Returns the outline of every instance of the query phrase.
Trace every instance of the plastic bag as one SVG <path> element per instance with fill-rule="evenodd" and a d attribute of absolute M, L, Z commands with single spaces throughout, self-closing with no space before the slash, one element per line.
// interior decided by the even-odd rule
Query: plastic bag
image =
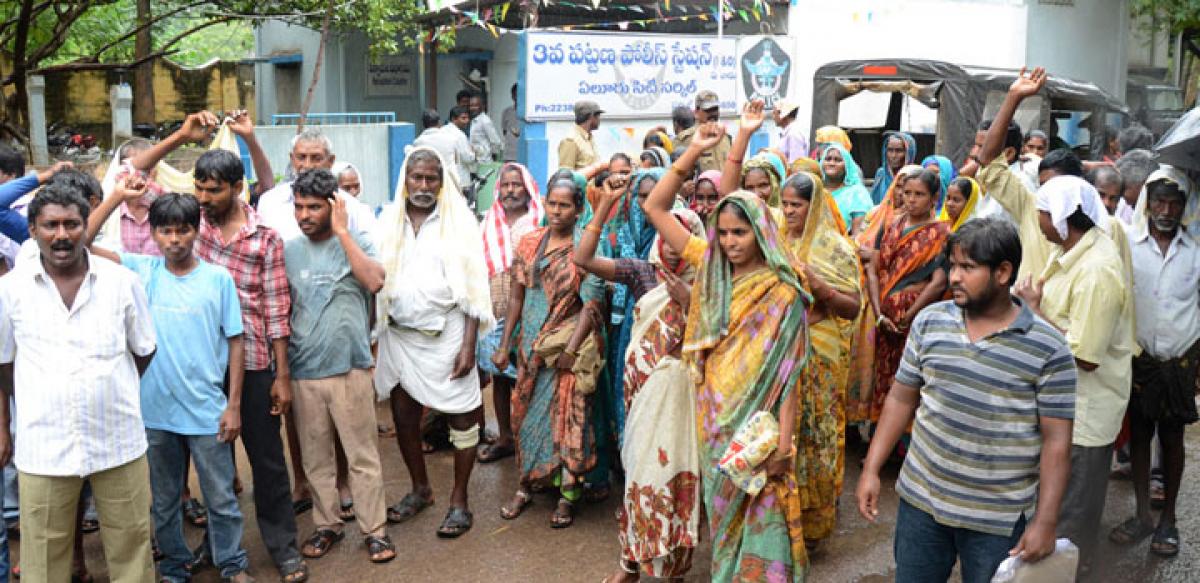
<path fill-rule="evenodd" d="M 1056 542 L 1055 552 L 1035 563 L 1028 563 L 1017 557 L 1009 557 L 1002 562 L 991 580 L 991 583 L 1074 583 L 1079 557 L 1079 550 L 1069 539 L 1059 538 Z"/>

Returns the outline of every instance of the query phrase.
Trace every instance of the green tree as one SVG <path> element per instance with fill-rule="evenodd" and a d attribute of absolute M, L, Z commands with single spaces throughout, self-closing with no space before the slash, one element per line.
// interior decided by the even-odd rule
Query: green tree
<path fill-rule="evenodd" d="M 421 37 L 421 28 L 414 19 L 424 12 L 424 0 L 154 0 L 139 20 L 138 0 L 0 0 L 0 96 L 8 96 L 0 101 L 0 132 L 26 142 L 27 110 L 25 83 L 28 75 L 54 70 L 99 70 L 119 68 L 133 69 L 166 56 L 194 65 L 215 58 L 237 58 L 246 55 L 252 47 L 252 26 L 269 17 L 320 30 L 328 11 L 329 35 L 360 31 L 368 36 L 373 54 L 397 53 L 401 45 L 414 46 Z M 139 34 L 147 40 L 139 50 L 137 41 Z"/>

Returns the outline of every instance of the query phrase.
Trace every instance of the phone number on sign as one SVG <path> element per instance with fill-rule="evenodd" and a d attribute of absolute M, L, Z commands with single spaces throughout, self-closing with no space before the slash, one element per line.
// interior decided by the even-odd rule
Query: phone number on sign
<path fill-rule="evenodd" d="M 534 113 L 557 113 L 574 112 L 574 105 L 570 103 L 562 103 L 558 104 L 534 104 Z"/>

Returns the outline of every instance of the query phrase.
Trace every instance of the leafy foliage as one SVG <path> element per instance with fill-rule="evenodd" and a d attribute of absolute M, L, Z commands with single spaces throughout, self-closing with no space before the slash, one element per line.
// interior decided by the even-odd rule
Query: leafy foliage
<path fill-rule="evenodd" d="M 1168 24 L 1172 32 L 1179 32 L 1200 27 L 1200 0 L 1130 0 L 1130 8 L 1133 16 Z"/>

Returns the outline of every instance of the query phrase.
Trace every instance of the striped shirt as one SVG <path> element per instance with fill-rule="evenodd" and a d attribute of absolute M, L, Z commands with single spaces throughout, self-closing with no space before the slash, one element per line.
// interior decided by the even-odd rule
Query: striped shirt
<path fill-rule="evenodd" d="M 905 501 L 933 516 L 939 524 L 1005 536 L 1010 535 L 1018 520 L 1034 505 L 1039 481 L 1039 462 L 1042 442 L 1039 417 L 1073 419 L 1076 376 L 1074 361 L 1063 335 L 1024 306 L 1009 327 L 972 343 L 969 339 L 962 311 L 953 302 L 945 301 L 927 307 L 914 322 L 895 380 L 920 390 L 920 403 L 913 428 L 911 445 L 897 483 L 897 492 Z"/>
<path fill-rule="evenodd" d="M 133 357 L 153 354 L 156 346 L 154 326 L 145 291 L 137 276 L 123 267 L 88 254 L 89 268 L 70 308 L 65 306 L 57 287 L 37 255 L 18 264 L 14 271 L 0 279 L 0 363 L 14 363 L 15 413 L 15 465 L 20 472 L 45 476 L 87 476 L 122 465 L 141 457 L 148 448 L 140 403 L 140 381 Z"/>

